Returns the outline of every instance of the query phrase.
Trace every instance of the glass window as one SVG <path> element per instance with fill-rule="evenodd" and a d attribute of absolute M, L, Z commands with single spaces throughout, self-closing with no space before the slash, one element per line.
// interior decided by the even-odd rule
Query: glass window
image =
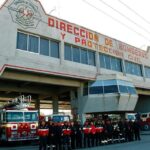
<path fill-rule="evenodd" d="M 6 115 L 6 122 L 22 122 L 23 120 L 23 112 L 7 112 Z"/>
<path fill-rule="evenodd" d="M 94 87 L 90 87 L 89 92 L 89 94 L 103 94 L 103 87 L 101 86 L 96 86 Z"/>
<path fill-rule="evenodd" d="M 49 56 L 49 40 L 48 39 L 40 38 L 40 54 L 44 55 Z"/>
<path fill-rule="evenodd" d="M 107 69 L 111 69 L 111 64 L 110 57 L 106 55 L 105 56 L 105 65 Z"/>
<path fill-rule="evenodd" d="M 119 89 L 120 93 L 128 93 L 128 89 L 127 86 L 119 85 Z"/>
<path fill-rule="evenodd" d="M 120 73 L 122 69 L 121 68 L 121 60 L 117 58 L 113 57 L 111 57 L 111 69 L 116 71 L 120 71 Z"/>
<path fill-rule="evenodd" d="M 40 38 L 30 35 L 29 36 L 29 43 L 28 50 L 32 52 L 38 53 L 39 41 L 38 43 L 39 39 Z"/>
<path fill-rule="evenodd" d="M 52 57 L 59 58 L 59 42 L 53 41 L 50 42 L 51 58 Z"/>
<path fill-rule="evenodd" d="M 126 73 L 133 74 L 133 75 L 142 76 L 142 74 L 141 65 L 130 62 L 125 61 L 127 62 L 125 62 L 126 69 Z"/>
<path fill-rule="evenodd" d="M 105 62 L 104 55 L 102 54 L 99 55 L 100 63 L 100 67 L 105 68 L 107 68 L 105 66 Z"/>
<path fill-rule="evenodd" d="M 150 78 L 150 67 L 145 67 L 145 76 L 148 78 Z"/>
<path fill-rule="evenodd" d="M 132 94 L 136 94 L 136 91 L 134 87 L 127 86 L 129 87 L 127 87 L 128 89 L 128 93 Z"/>
<path fill-rule="evenodd" d="M 118 93 L 118 89 L 117 85 L 112 85 L 108 86 L 104 86 L 104 93 Z"/>
<path fill-rule="evenodd" d="M 25 121 L 38 121 L 38 113 L 36 112 L 24 112 Z"/>
<path fill-rule="evenodd" d="M 18 32 L 17 35 L 17 49 L 26 50 L 27 50 L 27 34 L 22 33 Z"/>
<path fill-rule="evenodd" d="M 94 82 L 90 82 L 89 85 L 90 87 L 99 86 L 103 86 L 103 81 L 101 80 L 97 80 Z"/>
<path fill-rule="evenodd" d="M 89 51 L 88 52 L 88 64 L 94 66 L 95 66 L 95 52 Z"/>
<path fill-rule="evenodd" d="M 72 48 L 73 52 L 73 61 L 76 62 L 80 62 L 80 49 L 76 47 L 74 47 Z"/>
<path fill-rule="evenodd" d="M 104 86 L 113 85 L 117 85 L 117 81 L 115 80 L 104 80 L 103 82 Z"/>
<path fill-rule="evenodd" d="M 65 44 L 65 60 L 69 60 L 72 61 L 72 56 L 71 45 L 69 45 Z"/>
<path fill-rule="evenodd" d="M 87 50 L 81 49 L 81 63 L 85 64 L 89 64 L 88 63 Z"/>

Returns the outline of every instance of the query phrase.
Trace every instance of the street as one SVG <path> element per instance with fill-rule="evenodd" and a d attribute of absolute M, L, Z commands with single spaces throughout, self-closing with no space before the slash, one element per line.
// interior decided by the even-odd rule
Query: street
<path fill-rule="evenodd" d="M 150 148 L 150 135 L 143 135 L 141 136 L 142 140 L 141 141 L 137 141 L 125 143 L 114 144 L 106 145 L 98 147 L 90 148 L 82 149 L 85 150 L 100 150 L 98 149 L 103 150 L 143 150 L 141 149 L 145 150 L 149 150 Z M 38 146 L 23 146 L 25 147 L 21 146 L 22 147 L 18 146 L 20 147 L 4 147 L 2 148 L 1 146 L 0 150 L 38 150 Z"/>

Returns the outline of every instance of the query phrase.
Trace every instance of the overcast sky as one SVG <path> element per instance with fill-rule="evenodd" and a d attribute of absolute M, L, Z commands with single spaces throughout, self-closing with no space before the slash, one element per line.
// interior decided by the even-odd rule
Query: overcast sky
<path fill-rule="evenodd" d="M 103 34 L 124 42 L 134 46 L 145 50 L 150 43 L 150 0 L 40 0 L 47 13 L 51 13 L 51 15 L 56 16 L 58 17 L 79 25 L 83 26 Z M 0 6 L 4 1 L 6 0 L 0 0 Z M 140 17 L 137 16 L 133 11 L 134 11 L 140 15 Z M 102 1 L 106 3 L 102 3 L 102 2 Z M 127 9 L 130 8 L 132 9 Z"/>

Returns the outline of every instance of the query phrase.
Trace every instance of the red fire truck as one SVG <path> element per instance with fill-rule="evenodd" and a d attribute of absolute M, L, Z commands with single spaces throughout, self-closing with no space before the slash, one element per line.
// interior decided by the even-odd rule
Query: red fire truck
<path fill-rule="evenodd" d="M 0 141 L 4 141 L 6 142 L 13 141 L 34 140 L 38 139 L 38 132 L 37 134 L 38 126 L 38 111 L 36 110 L 34 110 L 29 107 L 31 100 L 31 96 L 26 96 L 26 97 L 23 95 L 12 100 L 0 107 Z"/>

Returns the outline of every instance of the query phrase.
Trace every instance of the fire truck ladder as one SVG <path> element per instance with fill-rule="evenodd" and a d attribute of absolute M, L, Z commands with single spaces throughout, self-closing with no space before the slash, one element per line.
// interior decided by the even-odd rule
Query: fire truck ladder
<path fill-rule="evenodd" d="M 10 109 L 8 108 L 12 109 L 10 108 L 15 109 L 24 109 L 28 107 L 29 107 L 29 106 L 31 102 L 31 95 L 27 96 L 21 95 L 22 96 L 17 97 L 14 99 L 10 100 L 0 108 L 3 109 Z"/>

